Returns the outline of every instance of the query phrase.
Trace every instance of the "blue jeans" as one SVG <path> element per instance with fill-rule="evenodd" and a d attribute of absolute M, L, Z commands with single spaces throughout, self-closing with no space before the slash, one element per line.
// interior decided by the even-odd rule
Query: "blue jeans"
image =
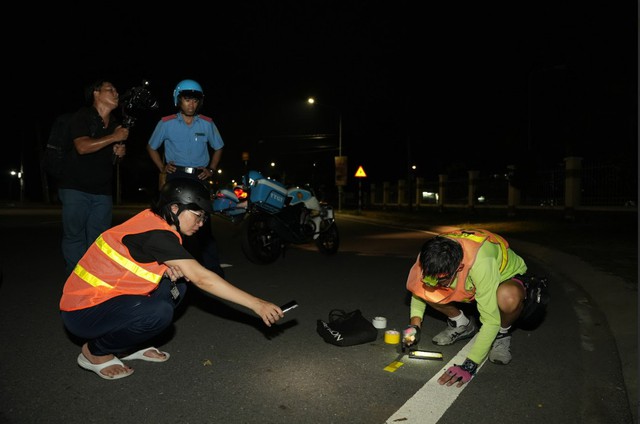
<path fill-rule="evenodd" d="M 110 354 L 127 353 L 146 347 L 145 343 L 162 333 L 173 321 L 175 309 L 184 297 L 187 290 L 187 284 L 184 280 L 180 280 L 175 284 L 181 294 L 175 301 L 170 292 L 172 284 L 169 278 L 164 278 L 159 284 L 158 288 L 148 296 L 144 295 L 126 295 L 118 296 L 95 306 L 71 312 L 61 311 L 61 317 L 65 326 L 70 333 L 82 339 L 87 340 L 89 351 L 95 355 L 102 356 Z"/>
<path fill-rule="evenodd" d="M 61 245 L 67 274 L 71 273 L 78 262 L 90 246 L 100 234 L 110 228 L 112 224 L 112 208 L 113 204 L 111 195 L 96 195 L 72 189 L 58 189 L 59 198 L 62 203 L 62 217 L 63 233 Z"/>

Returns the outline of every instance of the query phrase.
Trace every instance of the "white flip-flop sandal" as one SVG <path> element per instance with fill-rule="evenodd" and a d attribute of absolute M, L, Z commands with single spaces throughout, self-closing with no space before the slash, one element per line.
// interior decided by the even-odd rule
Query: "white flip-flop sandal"
<path fill-rule="evenodd" d="M 134 370 L 132 369 L 125 373 L 121 373 L 113 376 L 109 376 L 102 373 L 100 371 L 110 366 L 115 365 L 125 366 L 121 361 L 121 360 L 115 357 L 111 360 L 104 363 L 98 364 L 94 364 L 89 361 L 84 355 L 85 354 L 80 353 L 77 359 L 78 365 L 82 368 L 93 372 L 102 378 L 108 380 L 114 380 L 127 377 L 133 374 Z"/>
<path fill-rule="evenodd" d="M 168 352 L 163 352 L 154 347 L 147 347 L 149 348 L 142 349 L 136 352 L 124 357 L 120 358 L 122 360 L 141 360 L 151 362 L 164 362 L 168 360 L 170 356 Z M 143 355 L 146 352 L 150 350 L 153 350 L 159 354 L 164 354 L 166 358 L 155 358 Z"/>

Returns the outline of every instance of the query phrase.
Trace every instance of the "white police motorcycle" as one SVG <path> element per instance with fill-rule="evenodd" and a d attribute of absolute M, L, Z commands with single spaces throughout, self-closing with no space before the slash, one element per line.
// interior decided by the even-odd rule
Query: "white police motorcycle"
<path fill-rule="evenodd" d="M 314 243 L 322 254 L 331 255 L 337 253 L 339 246 L 339 234 L 332 207 L 324 202 L 319 202 L 311 190 L 298 187 L 288 188 L 278 181 L 266 178 L 259 171 L 249 171 L 242 179 L 242 184 L 230 189 L 217 190 L 213 203 L 213 213 L 241 224 L 241 246 L 244 254 L 252 262 L 262 264 L 272 263 L 282 256 L 289 245 Z"/>

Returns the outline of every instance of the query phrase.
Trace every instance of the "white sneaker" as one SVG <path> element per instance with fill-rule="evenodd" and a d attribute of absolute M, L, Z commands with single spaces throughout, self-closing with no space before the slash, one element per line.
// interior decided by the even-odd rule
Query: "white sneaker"
<path fill-rule="evenodd" d="M 490 362 L 497 364 L 506 365 L 510 363 L 512 358 L 510 351 L 511 334 L 507 334 L 503 335 L 499 333 L 492 345 L 489 355 Z"/>
<path fill-rule="evenodd" d="M 443 346 L 452 344 L 459 340 L 467 339 L 473 337 L 477 330 L 477 327 L 474 320 L 471 316 L 469 319 L 469 324 L 457 327 L 455 321 L 447 319 L 448 324 L 447 328 L 432 338 L 432 342 L 437 345 Z"/>

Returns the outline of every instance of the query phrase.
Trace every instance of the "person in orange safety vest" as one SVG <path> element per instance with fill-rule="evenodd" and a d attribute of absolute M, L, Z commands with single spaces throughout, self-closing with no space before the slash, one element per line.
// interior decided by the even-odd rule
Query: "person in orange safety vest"
<path fill-rule="evenodd" d="M 427 305 L 447 316 L 447 328 L 433 337 L 432 342 L 437 345 L 446 345 L 478 335 L 463 364 L 450 367 L 438 380 L 439 384 L 450 386 L 457 383 L 459 388 L 474 376 L 479 365 L 488 357 L 491 362 L 506 365 L 511 361 L 510 345 L 511 341 L 511 326 L 519 317 L 523 309 L 526 296 L 525 286 L 522 280 L 527 270 L 526 262 L 511 249 L 505 239 L 498 235 L 485 230 L 474 229 L 456 231 L 443 234 L 426 241 L 408 275 L 407 288 L 412 294 L 410 309 L 410 324 L 403 332 L 403 346 L 415 345 L 419 340 L 423 318 Z M 459 305 L 475 301 L 482 325 L 479 331 L 474 317 L 467 317 Z"/>
<path fill-rule="evenodd" d="M 166 183 L 161 190 L 158 200 L 152 207 L 137 214 L 125 222 L 102 233 L 82 257 L 65 283 L 60 303 L 61 317 L 66 328 L 70 333 L 86 341 L 77 359 L 78 366 L 95 373 L 102 378 L 111 380 L 130 376 L 134 370 L 122 361 L 136 360 L 163 362 L 169 359 L 169 354 L 146 345 L 171 325 L 175 310 L 185 296 L 188 281 L 210 294 L 248 308 L 261 318 L 266 325 L 270 326 L 284 316 L 281 307 L 256 297 L 236 287 L 203 266 L 182 246 L 182 237 L 192 235 L 200 229 L 212 211 L 209 191 L 200 181 L 181 177 Z"/>

